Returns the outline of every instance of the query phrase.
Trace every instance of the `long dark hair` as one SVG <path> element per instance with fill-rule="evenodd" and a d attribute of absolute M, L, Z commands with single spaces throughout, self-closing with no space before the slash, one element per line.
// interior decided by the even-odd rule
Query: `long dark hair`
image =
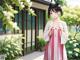
<path fill-rule="evenodd" d="M 50 11 L 52 10 L 53 11 L 60 12 L 62 17 L 63 14 L 62 9 L 58 3 L 54 4 L 50 3 L 49 5 L 48 12 L 48 16 L 50 19 Z"/>

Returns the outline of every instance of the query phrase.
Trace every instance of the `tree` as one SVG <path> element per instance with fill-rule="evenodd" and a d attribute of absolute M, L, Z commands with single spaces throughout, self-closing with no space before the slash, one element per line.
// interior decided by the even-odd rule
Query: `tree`
<path fill-rule="evenodd" d="M 79 60 L 80 58 L 80 7 L 76 6 L 78 7 L 76 8 L 77 7 L 71 8 L 67 6 L 66 8 L 64 5 L 63 10 L 64 14 L 63 15 L 61 18 L 62 20 L 66 21 L 67 25 L 68 23 L 69 31 L 69 40 L 66 45 L 67 50 L 68 58 L 71 58 L 69 60 L 72 58 L 72 60 L 74 60 L 76 57 L 76 60 Z M 73 26 L 73 27 L 75 29 L 69 28 Z"/>
<path fill-rule="evenodd" d="M 80 7 L 75 8 L 77 7 L 71 8 L 67 7 L 63 7 L 63 13 L 64 13 L 62 17 L 62 20 L 66 21 L 69 26 L 74 25 L 79 26 L 80 24 Z"/>
<path fill-rule="evenodd" d="M 74 26 L 76 31 L 75 34 L 76 37 L 76 33 L 77 35 L 80 30 L 80 14 L 79 10 L 80 12 L 80 7 L 75 8 L 77 7 L 71 8 L 67 7 L 63 7 L 63 11 L 64 13 L 62 17 L 60 18 L 65 21 L 66 21 L 67 25 L 68 23 L 69 29 L 71 32 L 71 28 L 69 27 Z"/>
<path fill-rule="evenodd" d="M 54 3 L 59 3 L 60 5 L 64 5 L 66 1 L 64 0 L 53 0 L 56 2 Z"/>
<path fill-rule="evenodd" d="M 32 2 L 30 0 L 0 0 L 0 20 L 2 20 L 3 24 L 4 27 L 6 28 L 9 28 L 9 29 L 19 29 L 16 23 L 12 21 L 14 20 L 14 15 L 18 13 L 18 10 L 16 10 L 14 9 L 14 6 L 16 6 L 19 7 L 19 11 L 25 8 L 25 10 L 27 10 L 29 12 L 29 14 L 35 15 L 33 10 L 31 9 Z M 6 27 L 5 27 L 6 26 Z"/>

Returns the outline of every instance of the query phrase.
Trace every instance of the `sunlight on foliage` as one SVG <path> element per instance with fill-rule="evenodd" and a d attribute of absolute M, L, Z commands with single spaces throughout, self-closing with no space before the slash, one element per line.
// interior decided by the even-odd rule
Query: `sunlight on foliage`
<path fill-rule="evenodd" d="M 76 25 L 74 24 L 79 25 L 80 23 L 80 7 L 75 8 L 77 7 L 72 8 L 65 6 L 63 6 L 63 13 L 64 13 L 62 17 L 61 16 L 62 20 L 66 21 L 69 26 L 72 25 Z"/>
<path fill-rule="evenodd" d="M 25 8 L 26 12 L 27 10 L 29 14 L 35 15 L 34 11 L 31 9 L 32 3 L 30 0 L 1 0 L 0 5 L 0 20 L 2 20 L 3 24 L 4 27 L 5 25 L 5 28 L 13 29 L 17 29 L 15 30 L 19 29 L 17 25 L 17 23 L 14 27 L 13 25 L 16 23 L 13 22 L 15 14 L 17 14 L 17 13 Z M 19 7 L 19 11 L 14 9 L 14 6 L 17 7 L 15 6 Z"/>

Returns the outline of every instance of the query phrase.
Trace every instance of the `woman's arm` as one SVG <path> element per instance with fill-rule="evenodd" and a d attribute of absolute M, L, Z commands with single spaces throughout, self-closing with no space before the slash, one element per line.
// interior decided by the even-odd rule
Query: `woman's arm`
<path fill-rule="evenodd" d="M 50 22 L 47 22 L 47 23 L 44 30 L 44 39 L 47 43 L 49 41 L 49 37 L 50 27 Z"/>
<path fill-rule="evenodd" d="M 68 28 L 66 22 L 64 22 L 63 25 L 63 29 L 61 39 L 61 43 L 64 44 L 68 41 Z"/>

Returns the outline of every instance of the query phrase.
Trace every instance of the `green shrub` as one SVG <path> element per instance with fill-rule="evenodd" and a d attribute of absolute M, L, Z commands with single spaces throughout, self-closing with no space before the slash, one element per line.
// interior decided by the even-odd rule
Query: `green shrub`
<path fill-rule="evenodd" d="M 6 36 L 2 39 L 0 39 L 0 54 L 5 54 L 6 56 L 6 60 L 13 60 L 19 56 L 21 53 L 22 55 L 22 42 L 21 41 L 22 39 L 21 35 L 10 35 Z"/>
<path fill-rule="evenodd" d="M 69 60 L 71 59 L 75 59 L 76 57 L 76 60 L 79 60 L 80 58 L 80 33 L 75 32 L 77 33 L 73 32 L 72 32 L 69 37 L 69 40 L 66 45 L 67 51 L 68 56 Z"/>
<path fill-rule="evenodd" d="M 42 38 L 38 38 L 38 49 L 41 51 L 43 51 L 43 49 L 46 43 L 44 39 Z"/>

